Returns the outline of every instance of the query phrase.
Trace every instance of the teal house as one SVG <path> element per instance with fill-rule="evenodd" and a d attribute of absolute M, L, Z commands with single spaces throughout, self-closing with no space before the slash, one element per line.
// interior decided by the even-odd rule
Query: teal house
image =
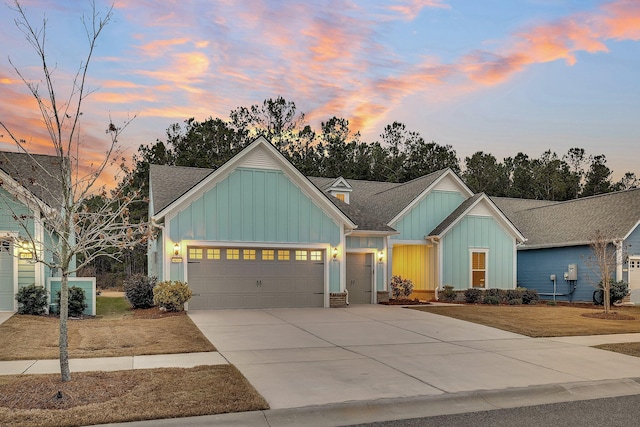
<path fill-rule="evenodd" d="M 195 294 L 188 304 L 189 309 L 294 307 L 337 307 L 349 304 L 370 304 L 388 300 L 390 278 L 397 274 L 414 282 L 414 297 L 426 300 L 433 299 L 445 284 L 460 290 L 471 288 L 515 288 L 517 275 L 516 248 L 525 238 L 486 195 L 472 193 L 453 171 L 446 169 L 403 183 L 393 183 L 304 176 L 269 142 L 262 136 L 217 170 L 183 167 L 150 165 L 150 218 L 157 231 L 157 238 L 148 245 L 149 274 L 163 280 L 178 280 L 187 282 Z"/>
<path fill-rule="evenodd" d="M 51 210 L 56 204 L 56 195 L 61 193 L 52 183 L 56 181 L 52 177 L 58 161 L 58 157 L 41 155 L 29 155 L 22 153 L 0 152 L 0 311 L 17 311 L 15 295 L 21 287 L 33 284 L 44 287 L 48 292 L 50 300 L 55 299 L 55 293 L 60 287 L 60 274 L 41 263 L 35 263 L 33 253 L 38 250 L 47 260 L 52 260 L 52 255 L 44 249 L 50 247 L 54 238 L 43 219 L 45 210 Z M 84 314 L 95 315 L 95 278 L 79 277 L 71 277 L 69 285 L 84 288 L 88 306 Z"/>

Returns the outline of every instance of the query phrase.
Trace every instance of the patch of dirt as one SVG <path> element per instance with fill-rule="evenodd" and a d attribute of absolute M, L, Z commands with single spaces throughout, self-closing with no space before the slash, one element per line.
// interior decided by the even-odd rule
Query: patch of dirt
<path fill-rule="evenodd" d="M 0 386 L 0 406 L 15 409 L 68 409 L 73 407 L 105 402 L 122 395 L 132 389 L 138 383 L 129 371 L 117 371 L 112 373 L 98 372 L 92 372 L 80 374 L 74 373 L 72 381 L 63 383 L 58 375 L 26 376 L 16 381 Z"/>
<path fill-rule="evenodd" d="M 98 291 L 100 296 L 109 297 L 114 297 L 112 298 L 120 297 L 124 297 L 124 292 L 122 291 L 104 290 L 100 290 Z"/>
<path fill-rule="evenodd" d="M 635 317 L 628 315 L 622 314 L 615 312 L 611 312 L 607 313 L 603 312 L 599 312 L 595 313 L 586 313 L 580 314 L 584 317 L 601 319 L 608 320 L 635 320 Z"/>

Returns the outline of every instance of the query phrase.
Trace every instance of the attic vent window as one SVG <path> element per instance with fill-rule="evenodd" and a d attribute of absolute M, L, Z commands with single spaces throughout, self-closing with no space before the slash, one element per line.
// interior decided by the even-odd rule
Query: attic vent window
<path fill-rule="evenodd" d="M 345 194 L 343 193 L 339 193 L 335 194 L 335 197 L 339 200 L 343 202 L 345 202 Z"/>

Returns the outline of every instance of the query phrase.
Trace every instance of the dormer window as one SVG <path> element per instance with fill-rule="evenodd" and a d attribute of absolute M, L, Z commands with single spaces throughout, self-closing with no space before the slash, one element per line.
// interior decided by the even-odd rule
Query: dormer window
<path fill-rule="evenodd" d="M 348 182 L 343 178 L 339 177 L 332 183 L 328 190 L 329 194 L 337 198 L 343 202 L 349 204 L 349 198 L 352 188 Z"/>

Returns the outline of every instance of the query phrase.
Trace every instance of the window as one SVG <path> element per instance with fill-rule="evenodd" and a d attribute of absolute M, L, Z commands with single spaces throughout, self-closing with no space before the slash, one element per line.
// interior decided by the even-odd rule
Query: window
<path fill-rule="evenodd" d="M 289 260 L 290 258 L 290 254 L 288 250 L 278 250 L 278 260 L 283 261 Z"/>
<path fill-rule="evenodd" d="M 269 250 L 263 249 L 262 252 L 262 260 L 270 260 L 270 261 L 275 259 L 275 251 L 273 250 Z"/>
<path fill-rule="evenodd" d="M 207 249 L 207 259 L 219 260 L 220 258 L 220 249 Z"/>
<path fill-rule="evenodd" d="M 10 241 L 6 240 L 0 240 L 0 252 L 4 252 L 9 253 L 10 251 Z"/>
<path fill-rule="evenodd" d="M 189 248 L 189 259 L 195 260 L 199 260 L 203 258 L 203 249 L 201 248 Z"/>
<path fill-rule="evenodd" d="M 307 259 L 307 251 L 302 251 L 299 250 L 295 251 L 295 257 L 296 261 L 306 261 Z"/>
<path fill-rule="evenodd" d="M 243 252 L 243 259 L 246 260 L 255 260 L 256 258 L 256 250 L 254 249 L 244 249 Z"/>
<path fill-rule="evenodd" d="M 239 249 L 228 249 L 226 250 L 227 260 L 238 260 L 240 251 Z"/>
<path fill-rule="evenodd" d="M 310 251 L 310 260 L 313 261 L 322 261 L 322 251 Z"/>
<path fill-rule="evenodd" d="M 472 273 L 471 286 L 475 288 L 486 288 L 486 259 L 487 253 L 483 251 L 483 252 L 471 252 L 472 263 L 471 267 Z"/>
<path fill-rule="evenodd" d="M 335 197 L 339 200 L 343 202 L 345 201 L 345 197 L 344 193 L 339 193 L 335 194 Z"/>

